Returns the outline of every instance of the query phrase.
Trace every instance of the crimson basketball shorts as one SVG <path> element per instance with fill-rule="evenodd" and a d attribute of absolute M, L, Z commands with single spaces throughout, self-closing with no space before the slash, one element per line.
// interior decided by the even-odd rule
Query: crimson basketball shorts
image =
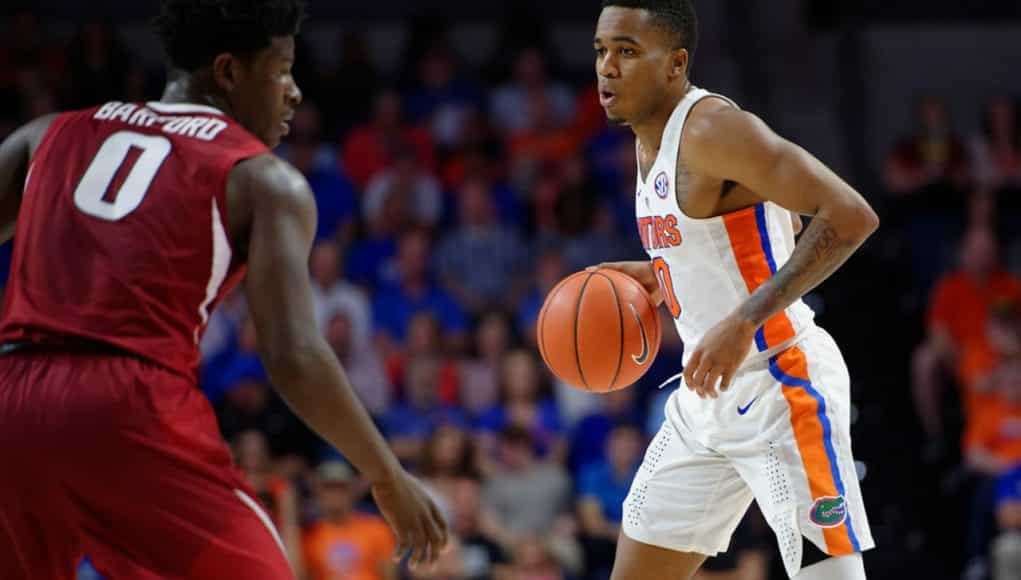
<path fill-rule="evenodd" d="M 233 464 L 208 401 L 191 380 L 133 357 L 45 352 L 17 353 L 0 356 L 0 577 L 4 580 L 74 580 L 77 561 L 86 553 L 100 573 L 115 580 L 217 579 L 276 580 L 293 578 L 278 534 Z"/>
<path fill-rule="evenodd" d="M 827 332 L 815 327 L 798 343 L 770 358 L 743 366 L 732 380 L 730 388 L 716 399 L 703 399 L 683 385 L 668 397 L 665 422 L 649 447 L 624 504 L 623 533 L 636 541 L 679 551 L 714 555 L 727 551 L 731 536 L 754 498 L 776 536 L 786 570 L 792 578 L 800 570 L 805 537 L 828 555 L 841 556 L 874 548 L 851 449 L 849 374 L 838 348 Z"/>

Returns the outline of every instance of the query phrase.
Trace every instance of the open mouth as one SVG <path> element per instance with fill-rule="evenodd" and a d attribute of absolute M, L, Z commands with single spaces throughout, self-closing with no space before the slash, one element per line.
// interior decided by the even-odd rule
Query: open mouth
<path fill-rule="evenodd" d="M 602 90 L 599 93 L 600 100 L 600 104 L 605 107 L 613 104 L 616 100 L 616 94 L 610 91 Z"/>

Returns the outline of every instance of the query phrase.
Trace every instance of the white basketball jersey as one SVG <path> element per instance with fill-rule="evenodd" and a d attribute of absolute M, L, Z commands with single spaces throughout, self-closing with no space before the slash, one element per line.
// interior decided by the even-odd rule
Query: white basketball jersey
<path fill-rule="evenodd" d="M 721 216 L 704 219 L 688 218 L 678 206 L 677 193 L 687 194 L 688 176 L 684 170 L 677 172 L 683 126 L 694 104 L 709 96 L 724 97 L 693 87 L 673 111 L 666 125 L 657 157 L 645 179 L 639 169 L 636 205 L 637 224 L 642 242 L 653 263 L 666 304 L 669 308 L 680 336 L 685 345 L 684 364 L 707 331 L 738 308 L 750 294 L 787 262 L 795 246 L 794 229 L 789 211 L 768 201 Z M 745 363 L 770 356 L 788 347 L 814 326 L 812 309 L 799 300 L 771 318 L 756 332 L 753 349 Z"/>

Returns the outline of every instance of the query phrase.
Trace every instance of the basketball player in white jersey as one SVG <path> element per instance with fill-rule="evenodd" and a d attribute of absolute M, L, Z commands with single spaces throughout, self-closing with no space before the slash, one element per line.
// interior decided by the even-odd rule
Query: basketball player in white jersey
<path fill-rule="evenodd" d="M 777 136 L 762 121 L 725 98 L 692 86 L 687 77 L 697 35 L 693 0 L 604 0 L 594 42 L 600 101 L 610 120 L 633 128 L 640 172 L 636 200 L 638 230 L 651 261 L 603 264 L 636 277 L 669 308 L 686 348 L 682 385 L 668 399 L 665 422 L 650 446 L 625 503 L 613 580 L 689 579 L 708 556 L 726 551 L 732 533 L 754 498 L 777 536 L 787 573 L 796 580 L 858 580 L 866 578 L 860 551 L 874 547 L 851 454 L 849 376 L 839 350 L 827 333 L 813 324 L 813 313 L 800 298 L 832 274 L 878 226 L 878 217 L 858 193 L 805 150 Z M 813 217 L 795 247 L 795 225 L 801 214 Z"/>

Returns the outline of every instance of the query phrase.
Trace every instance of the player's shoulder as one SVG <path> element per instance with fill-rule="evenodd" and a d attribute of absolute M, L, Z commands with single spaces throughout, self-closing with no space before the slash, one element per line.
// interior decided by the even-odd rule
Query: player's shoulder
<path fill-rule="evenodd" d="M 723 98 L 711 96 L 702 99 L 692 108 L 684 128 L 684 139 L 686 144 L 697 146 L 710 146 L 733 139 L 742 139 L 745 135 L 767 129 L 765 123 L 756 115 L 738 108 Z"/>
<path fill-rule="evenodd" d="M 36 150 L 54 122 L 63 113 L 51 113 L 36 118 L 24 124 L 11 133 L 4 141 L 6 147 L 16 147 L 23 148 L 31 154 Z"/>
<path fill-rule="evenodd" d="M 271 152 L 266 152 L 241 161 L 234 166 L 229 175 L 230 188 L 249 192 L 263 199 L 278 203 L 302 203 L 314 198 L 311 189 L 302 173 L 289 163 Z"/>

